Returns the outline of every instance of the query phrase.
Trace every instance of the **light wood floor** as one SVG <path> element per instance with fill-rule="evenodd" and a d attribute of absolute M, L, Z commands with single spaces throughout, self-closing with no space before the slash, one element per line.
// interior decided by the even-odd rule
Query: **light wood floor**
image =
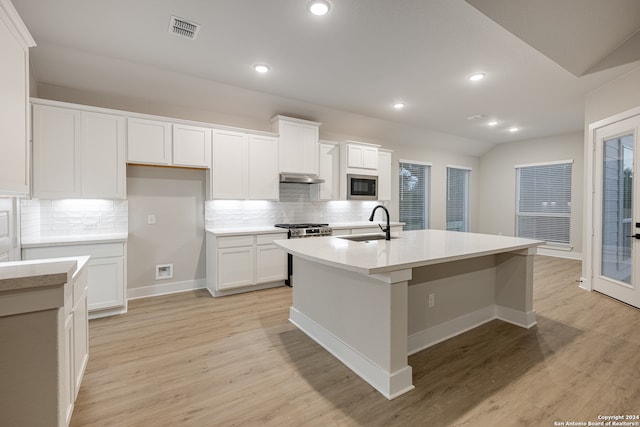
<path fill-rule="evenodd" d="M 202 291 L 131 301 L 126 315 L 90 321 L 90 358 L 72 420 L 72 426 L 478 426 L 553 426 L 555 421 L 597 421 L 597 415 L 640 413 L 640 311 L 596 293 L 580 290 L 576 282 L 580 275 L 580 262 L 544 257 L 535 257 L 534 306 L 538 314 L 538 326 L 529 331 L 497 320 L 409 357 L 416 389 L 390 402 L 287 321 L 292 290 L 280 288 L 215 299 Z"/>

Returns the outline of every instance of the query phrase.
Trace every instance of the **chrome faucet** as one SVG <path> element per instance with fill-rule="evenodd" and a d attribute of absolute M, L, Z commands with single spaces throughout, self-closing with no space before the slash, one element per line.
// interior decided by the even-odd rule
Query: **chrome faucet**
<path fill-rule="evenodd" d="M 390 232 L 390 218 L 389 213 L 386 207 L 382 205 L 377 205 L 373 210 L 369 218 L 369 221 L 373 221 L 375 213 L 378 208 L 382 208 L 385 211 L 386 215 L 387 224 L 386 229 L 384 228 L 379 224 L 378 224 L 380 228 L 384 233 L 385 231 L 385 240 L 389 241 L 390 239 L 391 241 Z"/>

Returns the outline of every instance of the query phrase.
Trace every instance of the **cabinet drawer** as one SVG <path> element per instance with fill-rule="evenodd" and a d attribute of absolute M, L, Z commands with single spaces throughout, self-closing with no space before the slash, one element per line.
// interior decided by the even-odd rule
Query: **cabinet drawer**
<path fill-rule="evenodd" d="M 248 235 L 244 236 L 239 236 L 217 237 L 217 248 L 226 248 L 246 246 L 250 246 L 254 245 L 254 235 Z"/>
<path fill-rule="evenodd" d="M 51 258 L 64 257 L 83 256 L 88 255 L 95 258 L 118 256 L 124 256 L 124 243 L 106 243 L 104 244 L 97 244 L 77 245 L 28 248 L 23 249 L 23 258 L 27 260 Z"/>
<path fill-rule="evenodd" d="M 287 239 L 287 233 L 278 233 L 276 234 L 261 234 L 256 236 L 256 240 L 258 245 L 270 244 L 275 240 Z"/>

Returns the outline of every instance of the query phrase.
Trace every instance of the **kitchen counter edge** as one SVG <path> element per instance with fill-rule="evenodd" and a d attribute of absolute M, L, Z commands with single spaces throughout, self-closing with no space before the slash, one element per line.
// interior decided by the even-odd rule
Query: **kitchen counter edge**
<path fill-rule="evenodd" d="M 113 234 L 88 235 L 76 236 L 55 236 L 23 239 L 21 243 L 21 248 L 51 247 L 49 246 L 67 246 L 83 244 L 121 243 L 128 241 L 128 233 L 117 233 Z"/>

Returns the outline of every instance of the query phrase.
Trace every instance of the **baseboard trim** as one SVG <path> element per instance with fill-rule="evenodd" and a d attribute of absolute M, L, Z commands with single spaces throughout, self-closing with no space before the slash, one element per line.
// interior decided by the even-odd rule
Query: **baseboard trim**
<path fill-rule="evenodd" d="M 284 281 L 274 281 L 276 282 L 265 283 L 256 285 L 246 286 L 235 288 L 228 289 L 224 290 L 216 290 L 212 288 L 207 286 L 207 289 L 210 295 L 214 297 L 219 297 L 260 290 L 269 289 L 271 288 L 285 286 Z"/>
<path fill-rule="evenodd" d="M 547 256 L 568 259 L 577 260 L 582 261 L 583 257 L 583 254 L 579 252 L 556 250 L 544 248 L 537 248 L 537 255 Z"/>
<path fill-rule="evenodd" d="M 195 279 L 186 281 L 152 285 L 135 288 L 131 288 L 127 290 L 127 299 L 135 299 L 158 296 L 206 288 L 206 279 Z"/>
<path fill-rule="evenodd" d="M 351 347 L 320 325 L 293 307 L 291 307 L 289 320 L 303 332 L 323 347 L 330 353 L 377 390 L 388 399 L 392 399 L 413 389 L 412 376 L 412 368 L 408 365 L 397 371 L 390 373 L 385 370 Z"/>
<path fill-rule="evenodd" d="M 408 353 L 411 355 L 444 341 L 475 328 L 496 318 L 496 305 L 491 305 L 451 320 L 412 334 L 408 338 Z"/>
<path fill-rule="evenodd" d="M 536 325 L 536 313 L 534 309 L 528 312 L 524 312 L 512 309 L 512 308 L 496 305 L 496 318 L 503 321 L 528 329 Z"/>

